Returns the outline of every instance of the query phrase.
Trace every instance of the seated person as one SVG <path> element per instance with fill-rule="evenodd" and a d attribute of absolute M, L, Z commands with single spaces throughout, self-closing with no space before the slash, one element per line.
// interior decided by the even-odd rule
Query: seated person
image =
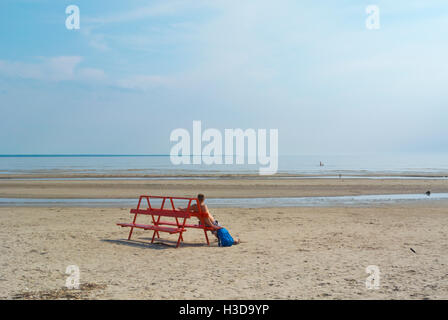
<path fill-rule="evenodd" d="M 213 229 L 212 233 L 218 238 L 217 234 L 217 230 L 221 229 L 222 227 L 217 220 L 213 217 L 209 211 L 207 205 L 203 202 L 205 202 L 205 196 L 199 193 L 197 197 L 200 203 L 201 212 L 204 214 L 204 218 L 203 218 L 205 226 L 209 227 Z M 199 212 L 199 210 L 197 204 L 195 203 L 190 206 L 190 211 L 195 213 Z M 234 245 L 241 243 L 239 239 L 238 239 L 234 241 Z M 178 209 L 185 210 L 187 209 L 186 208 L 180 208 Z"/>
<path fill-rule="evenodd" d="M 207 205 L 205 205 L 205 196 L 202 194 L 198 194 L 198 196 L 197 197 L 200 203 L 201 211 L 204 215 L 204 222 L 207 227 L 211 227 L 215 230 L 221 229 L 221 225 L 214 218 L 209 211 Z M 197 204 L 195 203 L 190 206 L 190 211 L 193 212 L 198 213 L 199 211 Z M 177 208 L 181 210 L 186 210 L 186 208 Z"/>

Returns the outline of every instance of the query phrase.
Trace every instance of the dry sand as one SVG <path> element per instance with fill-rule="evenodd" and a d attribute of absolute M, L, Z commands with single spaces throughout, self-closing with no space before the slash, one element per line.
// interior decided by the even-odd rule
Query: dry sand
<path fill-rule="evenodd" d="M 216 209 L 212 212 L 232 233 L 244 241 L 241 245 L 228 248 L 219 248 L 214 241 L 210 247 L 205 246 L 203 235 L 199 230 L 189 230 L 184 234 L 185 244 L 176 249 L 168 245 L 150 243 L 151 232 L 136 230 L 133 241 L 126 241 L 128 229 L 117 227 L 116 222 L 130 221 L 129 209 L 73 208 L 0 208 L 1 223 L 0 260 L 0 298 L 13 299 L 59 298 L 82 299 L 363 299 L 448 299 L 448 207 L 446 203 L 426 203 L 418 206 L 389 206 L 369 208 L 318 208 Z M 64 290 L 67 265 L 80 266 L 82 290 Z M 380 269 L 380 289 L 367 291 L 365 282 L 368 275 L 364 269 L 369 265 L 377 265 Z M 163 234 L 164 239 L 173 241 L 176 237 Z M 3 195 L 8 191 L 2 188 Z"/>

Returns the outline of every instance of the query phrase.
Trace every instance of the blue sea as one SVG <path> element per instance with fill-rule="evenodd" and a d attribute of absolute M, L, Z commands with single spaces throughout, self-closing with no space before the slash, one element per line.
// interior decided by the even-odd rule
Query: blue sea
<path fill-rule="evenodd" d="M 161 175 L 174 176 L 178 175 L 189 176 L 208 174 L 258 174 L 260 165 L 237 164 L 229 165 L 172 165 L 169 155 L 0 155 L 0 174 L 6 175 L 11 174 L 21 175 L 34 174 L 87 174 L 110 175 Z M 448 176 L 448 153 L 438 153 L 436 154 L 385 154 L 339 155 L 288 155 L 280 156 L 278 160 L 278 173 L 282 174 L 327 176 L 374 175 L 401 175 L 438 176 L 443 177 Z"/>

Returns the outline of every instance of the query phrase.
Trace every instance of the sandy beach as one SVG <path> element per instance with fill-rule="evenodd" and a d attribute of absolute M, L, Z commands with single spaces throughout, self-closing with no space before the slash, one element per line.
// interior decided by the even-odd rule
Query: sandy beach
<path fill-rule="evenodd" d="M 401 300 L 448 300 L 448 138 L 447 57 L 448 1 L 440 1 L 218 1 L 0 1 L 2 35 L 0 47 L 0 300 L 115 300 L 108 310 L 115 313 L 117 300 L 183 300 L 165 303 L 159 311 L 184 316 L 204 316 L 206 300 Z M 287 303 L 291 308 L 252 309 L 266 303 L 237 303 L 230 309 L 216 301 L 214 315 L 274 318 L 282 311 L 302 315 L 302 304 Z M 224 228 L 237 240 L 222 248 L 226 232 Z M 152 315 L 151 301 L 141 311 Z"/>
<path fill-rule="evenodd" d="M 6 207 L 0 208 L 1 221 L 0 298 L 7 299 L 448 299 L 448 213 L 448 203 L 440 201 L 367 207 L 225 208 L 211 208 L 212 212 L 243 244 L 229 248 L 219 248 L 214 240 L 209 248 L 199 230 L 189 230 L 184 234 L 185 242 L 179 249 L 172 248 L 176 237 L 165 234 L 154 244 L 150 243 L 151 232 L 136 230 L 132 241 L 126 241 L 128 229 L 120 228 L 115 222 L 130 222 L 129 208 L 84 208 L 66 207 L 60 208 Z M 429 188 L 434 192 L 448 192 L 447 180 L 378 180 L 360 179 L 258 180 L 235 179 L 231 180 L 129 181 L 0 181 L 0 197 L 74 197 L 137 197 L 140 193 L 191 196 L 199 192 L 215 197 L 249 197 L 405 193 L 420 193 Z M 81 290 L 65 289 L 66 268 L 70 265 L 77 265 L 80 270 Z M 366 290 L 366 268 L 369 264 L 380 267 L 380 289 Z"/>

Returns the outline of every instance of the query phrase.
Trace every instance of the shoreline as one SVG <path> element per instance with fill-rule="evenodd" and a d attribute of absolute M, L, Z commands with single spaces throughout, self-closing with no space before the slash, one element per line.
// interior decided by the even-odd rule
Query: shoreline
<path fill-rule="evenodd" d="M 85 173 L 64 171 L 52 170 L 47 171 L 35 171 L 24 173 L 0 173 L 0 181 L 18 179 L 100 179 L 132 179 L 136 178 L 141 179 L 183 179 L 187 180 L 192 179 L 245 179 L 264 180 L 287 179 L 326 179 L 324 178 L 339 179 L 340 174 L 342 179 L 352 179 L 373 178 L 398 179 L 403 178 L 410 179 L 414 178 L 419 179 L 448 179 L 448 172 L 443 171 L 437 172 L 412 171 L 400 172 L 391 172 L 383 171 L 367 172 L 352 170 L 339 171 L 335 170 L 324 171 L 320 173 L 279 173 L 272 175 L 261 176 L 257 173 L 226 173 L 222 172 L 218 173 L 189 173 L 155 174 L 132 173 L 130 172 L 139 170 L 134 170 L 120 171 L 116 173 Z"/>
<path fill-rule="evenodd" d="M 444 179 L 366 179 L 362 178 L 350 179 L 329 179 L 325 178 L 311 179 L 284 179 L 268 178 L 247 179 L 239 177 L 230 179 L 208 179 L 138 180 L 127 179 L 119 180 L 0 180 L 0 198 L 71 199 L 127 199 L 136 198 L 141 195 L 168 195 L 182 197 L 194 197 L 199 193 L 203 193 L 209 198 L 259 198 L 347 196 L 401 194 L 424 194 L 428 189 L 432 193 L 448 193 L 448 180 Z"/>
<path fill-rule="evenodd" d="M 294 208 L 312 207 L 315 208 L 341 207 L 352 208 L 375 207 L 397 206 L 408 205 L 448 205 L 448 193 L 436 194 L 429 196 L 422 194 L 362 195 L 356 196 L 303 197 L 251 198 L 207 198 L 207 205 L 211 208 Z M 112 199 L 62 198 L 51 199 L 47 198 L 0 198 L 0 207 L 7 208 L 25 207 L 54 208 L 126 208 L 135 208 L 139 198 L 125 199 Z M 155 201 L 155 205 L 160 207 L 160 202 Z"/>

